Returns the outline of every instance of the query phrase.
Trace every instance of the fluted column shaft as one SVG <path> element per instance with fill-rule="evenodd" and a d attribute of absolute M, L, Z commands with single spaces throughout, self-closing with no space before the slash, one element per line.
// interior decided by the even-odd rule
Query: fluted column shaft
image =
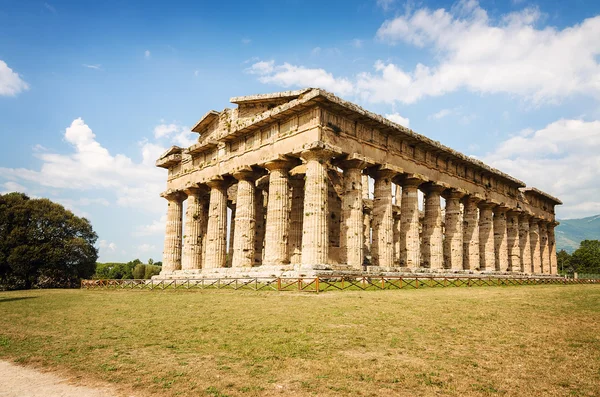
<path fill-rule="evenodd" d="M 516 211 L 507 211 L 507 234 L 508 256 L 508 272 L 521 272 L 521 256 L 520 247 L 519 224 L 519 218 L 520 212 Z"/>
<path fill-rule="evenodd" d="M 532 273 L 537 274 L 541 274 L 541 260 L 540 239 L 539 220 L 531 217 L 529 229 L 530 228 L 531 253 L 532 261 Z"/>
<path fill-rule="evenodd" d="M 309 268 L 316 265 L 325 265 L 328 261 L 329 246 L 328 235 L 328 185 L 327 162 L 331 155 L 329 152 L 321 150 L 310 150 L 302 153 L 302 157 L 306 160 L 306 171 L 302 247 L 302 266 Z"/>
<path fill-rule="evenodd" d="M 557 258 L 556 247 L 555 228 L 558 224 L 555 222 L 548 224 L 548 242 L 550 261 L 550 274 L 557 274 Z"/>
<path fill-rule="evenodd" d="M 303 221 L 304 193 L 304 178 L 302 174 L 297 177 L 290 178 L 291 194 L 290 226 L 288 248 L 289 259 L 292 264 L 301 264 L 302 237 Z"/>
<path fill-rule="evenodd" d="M 364 233 L 363 240 L 363 257 L 371 256 L 371 246 L 372 248 L 371 239 L 371 233 L 372 213 L 371 209 L 365 208 L 363 206 L 363 235 Z"/>
<path fill-rule="evenodd" d="M 182 204 L 185 197 L 181 192 L 178 192 L 163 196 L 168 200 L 166 228 L 164 244 L 162 273 L 172 273 L 173 271 L 181 269 L 182 245 Z"/>
<path fill-rule="evenodd" d="M 229 208 L 231 211 L 229 226 L 229 232 L 227 248 L 227 254 L 226 267 L 232 267 L 233 254 L 234 248 L 234 239 L 236 223 L 236 203 L 230 203 Z"/>
<path fill-rule="evenodd" d="M 207 220 L 207 215 L 204 211 L 204 206 L 201 200 L 202 191 L 198 188 L 190 188 L 186 190 L 187 198 L 187 205 L 185 219 L 185 228 L 183 248 L 182 269 L 184 270 L 201 269 L 202 265 L 202 254 L 203 250 L 202 243 L 204 238 L 203 227 Z"/>
<path fill-rule="evenodd" d="M 257 187 L 255 190 L 255 216 L 256 220 L 255 229 L 255 262 L 254 260 L 255 265 L 262 265 L 263 259 L 264 250 L 265 230 L 265 216 L 266 212 L 265 205 L 265 198 L 264 191 Z"/>
<path fill-rule="evenodd" d="M 493 215 L 493 210 L 494 205 L 486 202 L 479 204 L 480 213 L 479 211 L 479 234 L 480 262 L 479 271 L 489 271 L 495 269 L 495 253 L 494 238 Z"/>
<path fill-rule="evenodd" d="M 468 196 L 463 201 L 464 208 L 463 219 L 463 269 L 468 270 L 474 270 L 480 267 L 479 250 L 479 236 L 478 213 L 477 205 L 480 200 L 476 197 Z"/>
<path fill-rule="evenodd" d="M 359 161 L 351 161 L 342 164 L 343 171 L 344 189 L 342 200 L 342 206 L 341 243 L 344 248 L 341 251 L 341 263 L 346 263 L 350 268 L 359 270 L 362 269 L 364 256 L 363 247 L 364 229 L 363 206 L 362 171 L 364 167 L 364 163 Z"/>
<path fill-rule="evenodd" d="M 407 178 L 403 180 L 402 189 L 401 212 L 400 256 L 400 267 L 417 268 L 420 266 L 420 249 L 419 226 L 418 192 L 418 188 L 422 181 L 415 178 Z"/>
<path fill-rule="evenodd" d="M 374 184 L 373 219 L 373 233 L 372 252 L 373 264 L 377 266 L 388 268 L 392 267 L 394 262 L 393 241 L 393 227 L 394 223 L 393 219 L 392 206 L 391 178 L 394 174 L 393 172 L 382 170 L 376 172 Z"/>
<path fill-rule="evenodd" d="M 255 194 L 254 174 L 251 172 L 238 172 L 233 175 L 238 180 L 237 189 L 235 217 L 235 225 L 233 243 L 233 248 L 232 267 L 252 267 L 255 259 L 255 231 L 256 221 Z"/>
<path fill-rule="evenodd" d="M 508 209 L 505 207 L 497 207 L 494 209 L 493 226 L 494 238 L 495 260 L 495 270 L 505 272 L 508 268 L 508 253 L 507 234 L 506 213 Z"/>
<path fill-rule="evenodd" d="M 550 256 L 548 242 L 548 235 L 547 222 L 542 221 L 539 228 L 540 238 L 541 267 L 541 273 L 546 274 L 550 274 Z"/>
<path fill-rule="evenodd" d="M 425 268 L 438 269 L 442 268 L 444 264 L 444 244 L 442 226 L 442 219 L 440 195 L 443 190 L 443 187 L 428 183 L 423 186 L 425 203 L 424 204 L 424 218 L 422 228 L 421 255 L 421 261 L 420 266 Z"/>
<path fill-rule="evenodd" d="M 288 250 L 290 204 L 289 199 L 289 178 L 288 171 L 291 166 L 289 162 L 285 161 L 273 161 L 264 165 L 269 171 L 269 186 L 266 221 L 265 250 L 264 265 L 279 265 L 289 263 Z"/>
<path fill-rule="evenodd" d="M 464 195 L 462 192 L 450 191 L 445 194 L 446 203 L 445 212 L 445 228 L 444 251 L 444 267 L 448 269 L 459 270 L 463 269 L 463 236 L 460 204 L 460 200 Z"/>
<path fill-rule="evenodd" d="M 530 232 L 529 227 L 529 223 L 530 215 L 526 214 L 522 214 L 519 219 L 519 241 L 521 258 L 521 262 L 520 271 L 528 274 L 532 273 L 532 264 Z"/>
<path fill-rule="evenodd" d="M 207 230 L 207 246 L 206 253 L 205 268 L 221 268 L 226 266 L 226 245 L 227 223 L 227 191 L 225 182 L 218 179 L 207 182 L 210 188 L 210 194 L 209 215 Z"/>

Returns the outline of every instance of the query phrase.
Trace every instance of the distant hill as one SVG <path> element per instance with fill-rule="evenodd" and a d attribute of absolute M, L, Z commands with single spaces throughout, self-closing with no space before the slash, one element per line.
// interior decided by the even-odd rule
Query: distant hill
<path fill-rule="evenodd" d="M 561 224 L 555 229 L 556 237 L 557 251 L 563 249 L 568 252 L 571 253 L 578 248 L 581 241 L 586 240 L 600 240 L 600 215 L 593 216 L 579 219 L 570 219 L 558 220 Z"/>

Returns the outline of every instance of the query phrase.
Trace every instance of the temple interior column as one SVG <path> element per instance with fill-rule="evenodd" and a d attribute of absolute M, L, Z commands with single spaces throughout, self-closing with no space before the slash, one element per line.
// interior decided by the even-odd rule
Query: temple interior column
<path fill-rule="evenodd" d="M 256 208 L 255 203 L 255 173 L 250 169 L 246 170 L 240 170 L 232 175 L 238 180 L 237 188 L 235 218 L 235 225 L 233 241 L 232 267 L 252 267 L 255 259 Z"/>
<path fill-rule="evenodd" d="M 371 239 L 371 232 L 372 214 L 372 210 L 363 204 L 363 235 L 364 233 L 363 240 L 363 258 L 372 258 L 371 253 L 371 246 L 372 248 Z M 372 260 L 368 263 L 372 264 Z M 363 198 L 364 201 L 364 195 Z"/>
<path fill-rule="evenodd" d="M 489 271 L 495 269 L 495 249 L 494 238 L 493 215 L 493 210 L 494 204 L 486 202 L 481 202 L 479 205 L 479 238 L 480 260 L 479 271 Z"/>
<path fill-rule="evenodd" d="M 505 207 L 499 206 L 494 209 L 493 224 L 495 258 L 495 270 L 505 272 L 508 270 L 508 251 L 507 236 L 506 213 L 509 209 Z"/>
<path fill-rule="evenodd" d="M 226 267 L 232 267 L 234 240 L 235 228 L 236 224 L 235 220 L 236 214 L 236 202 L 230 202 L 228 206 L 231 211 L 230 219 L 229 222 L 228 235 L 227 254 Z"/>
<path fill-rule="evenodd" d="M 206 183 L 210 188 L 210 199 L 207 230 L 207 242 L 205 268 L 221 268 L 226 266 L 226 244 L 227 222 L 227 191 L 225 181 L 221 178 L 215 178 Z"/>
<path fill-rule="evenodd" d="M 292 167 L 292 162 L 285 160 L 275 160 L 264 165 L 269 171 L 269 186 L 266 221 L 265 248 L 265 252 L 263 264 L 269 266 L 280 265 L 289 263 L 288 250 L 289 226 L 290 207 L 289 196 L 289 177 L 288 172 Z"/>
<path fill-rule="evenodd" d="M 204 206 L 200 198 L 204 192 L 199 187 L 190 187 L 185 190 L 187 197 L 187 205 L 185 217 L 185 228 L 183 248 L 182 269 L 184 270 L 201 269 L 202 265 L 202 256 L 203 248 L 202 243 L 204 238 L 203 234 L 203 226 L 206 222 L 207 215 L 204 211 Z"/>
<path fill-rule="evenodd" d="M 539 226 L 540 242 L 541 266 L 541 273 L 545 274 L 549 274 L 550 262 L 550 256 L 548 242 L 548 230 L 546 221 L 541 221 Z"/>
<path fill-rule="evenodd" d="M 255 190 L 255 215 L 256 219 L 255 230 L 255 255 L 254 266 L 260 266 L 263 262 L 264 247 L 265 231 L 265 226 L 266 222 L 265 219 L 266 213 L 265 198 L 265 194 L 263 189 L 257 186 Z"/>
<path fill-rule="evenodd" d="M 173 271 L 181 269 L 182 245 L 182 208 L 185 195 L 181 192 L 173 192 L 173 193 L 161 195 L 168 200 L 166 227 L 163 256 L 163 264 L 161 273 L 172 273 Z"/>
<path fill-rule="evenodd" d="M 520 246 L 519 221 L 520 211 L 509 210 L 507 213 L 507 234 L 508 256 L 508 272 L 521 272 L 521 257 Z"/>
<path fill-rule="evenodd" d="M 382 167 L 375 172 L 374 179 L 373 221 L 372 225 L 373 231 L 373 240 L 371 249 L 373 265 L 391 269 L 394 263 L 393 238 L 393 227 L 394 223 L 393 219 L 392 206 L 391 178 L 397 173 L 392 170 L 386 169 Z"/>
<path fill-rule="evenodd" d="M 332 155 L 328 150 L 305 150 L 301 155 L 306 162 L 306 171 L 302 247 L 302 267 L 309 268 L 314 268 L 320 266 L 327 265 L 328 261 L 329 248 L 328 233 L 328 176 L 327 174 L 328 162 Z"/>
<path fill-rule="evenodd" d="M 394 266 L 398 266 L 400 259 L 400 233 L 401 217 L 399 211 L 395 211 L 393 215 L 394 222 L 393 231 L 394 256 Z"/>
<path fill-rule="evenodd" d="M 420 234 L 418 194 L 418 187 L 424 181 L 414 177 L 405 177 L 402 181 L 401 218 L 400 249 L 400 267 L 417 268 L 420 266 Z"/>
<path fill-rule="evenodd" d="M 541 259 L 540 240 L 539 219 L 532 217 L 529 224 L 530 235 L 531 249 L 532 264 L 532 268 L 531 272 L 534 274 L 541 274 Z"/>
<path fill-rule="evenodd" d="M 464 208 L 463 221 L 463 270 L 476 270 L 480 265 L 479 254 L 480 256 L 479 245 L 478 204 L 480 200 L 479 198 L 472 196 L 466 196 L 463 201 Z"/>
<path fill-rule="evenodd" d="M 354 159 L 349 159 L 340 164 L 343 170 L 343 184 L 344 188 L 342 200 L 342 214 L 341 235 L 340 242 L 343 246 L 340 253 L 340 262 L 347 264 L 351 269 L 361 270 L 364 258 L 363 245 L 364 231 L 363 203 L 362 172 L 366 164 L 362 160 Z"/>
<path fill-rule="evenodd" d="M 529 225 L 530 220 L 531 216 L 525 213 L 522 213 L 519 218 L 519 241 L 521 258 L 521 262 L 520 271 L 527 274 L 532 274 L 531 245 Z"/>
<path fill-rule="evenodd" d="M 556 247 L 555 228 L 558 224 L 558 222 L 552 222 L 548 224 L 548 241 L 550 261 L 550 274 L 557 274 L 557 256 Z"/>
<path fill-rule="evenodd" d="M 301 264 L 302 237 L 304 197 L 304 175 L 300 174 L 292 177 L 290 177 L 291 197 L 290 224 L 288 248 L 288 252 L 290 259 L 290 263 L 295 264 Z"/>
<path fill-rule="evenodd" d="M 443 240 L 442 219 L 441 202 L 440 195 L 444 188 L 438 185 L 431 183 L 425 183 L 422 187 L 424 194 L 424 217 L 422 227 L 421 252 L 421 257 L 420 266 L 425 268 L 436 269 L 442 268 L 444 264 L 443 247 L 444 242 Z"/>
<path fill-rule="evenodd" d="M 465 194 L 454 190 L 449 190 L 444 195 L 446 201 L 445 214 L 444 265 L 445 268 L 453 270 L 463 270 L 463 235 L 461 213 L 460 204 L 460 200 Z"/>

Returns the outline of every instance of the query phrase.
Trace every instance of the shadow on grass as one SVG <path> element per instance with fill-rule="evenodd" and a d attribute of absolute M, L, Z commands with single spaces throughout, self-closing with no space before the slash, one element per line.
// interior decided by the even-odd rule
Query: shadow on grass
<path fill-rule="evenodd" d="M 28 296 L 26 297 L 16 297 L 4 298 L 0 297 L 0 303 L 15 301 L 30 299 L 38 298 L 38 296 Z"/>

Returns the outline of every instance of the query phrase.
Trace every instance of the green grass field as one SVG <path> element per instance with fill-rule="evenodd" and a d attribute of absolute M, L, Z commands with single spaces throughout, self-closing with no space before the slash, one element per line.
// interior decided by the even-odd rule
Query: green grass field
<path fill-rule="evenodd" d="M 594 285 L 461 288 L 360 292 L 351 291 L 314 294 L 292 292 L 210 291 L 119 291 L 41 290 L 0 293 L 0 358 L 80 377 L 85 384 L 108 380 L 121 394 L 201 396 L 302 395 L 413 395 L 600 396 L 600 286 Z"/>

